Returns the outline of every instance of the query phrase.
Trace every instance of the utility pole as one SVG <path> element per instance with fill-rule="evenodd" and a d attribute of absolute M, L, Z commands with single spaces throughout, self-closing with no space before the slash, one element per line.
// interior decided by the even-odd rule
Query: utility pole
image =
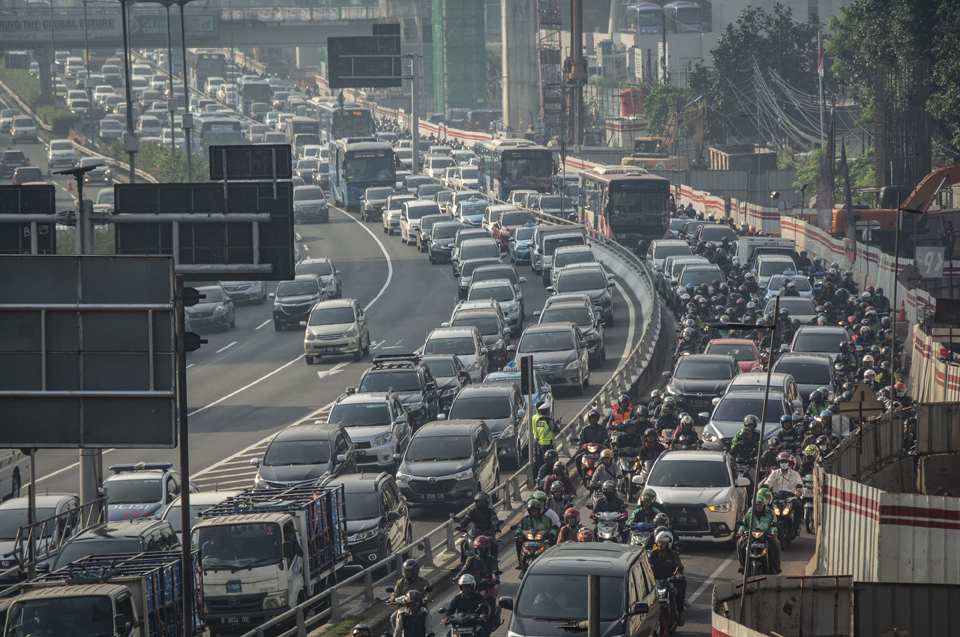
<path fill-rule="evenodd" d="M 412 141 L 411 145 L 412 153 L 412 174 L 416 175 L 419 171 L 419 124 L 418 109 L 419 99 L 417 54 L 407 54 L 402 57 L 411 59 L 411 133 Z"/>
<path fill-rule="evenodd" d="M 182 117 L 182 128 L 184 133 L 185 141 L 187 176 L 187 182 L 192 184 L 192 163 L 191 130 L 193 127 L 193 120 L 192 115 L 189 111 L 189 91 L 187 70 L 187 60 L 185 38 L 185 24 L 184 13 L 186 4 L 190 0 L 177 0 L 180 10 L 182 57 L 182 71 L 184 91 L 184 113 Z"/>
<path fill-rule="evenodd" d="M 587 73 L 586 62 L 583 55 L 583 0 L 571 0 L 571 56 L 566 78 L 569 88 L 568 99 L 568 112 L 570 117 L 572 137 L 571 142 L 579 148 L 583 145 L 585 125 L 584 116 L 584 87 L 587 81 Z"/>
<path fill-rule="evenodd" d="M 176 155 L 175 134 L 175 124 L 174 117 L 176 108 L 174 96 L 174 79 L 172 69 L 173 64 L 172 55 L 172 28 L 170 18 L 170 10 L 171 4 L 170 0 L 166 0 L 163 4 L 166 10 L 167 26 L 168 60 L 168 68 L 170 95 L 167 101 L 170 119 L 171 137 L 171 154 Z"/>
<path fill-rule="evenodd" d="M 126 117 L 126 131 L 124 135 L 124 148 L 129 157 L 129 183 L 136 184 L 135 156 L 138 151 L 138 140 L 134 132 L 133 119 L 133 107 L 130 82 L 130 57 L 128 19 L 127 6 L 130 0 L 120 0 L 121 8 L 122 29 L 124 58 L 125 98 L 127 110 Z"/>

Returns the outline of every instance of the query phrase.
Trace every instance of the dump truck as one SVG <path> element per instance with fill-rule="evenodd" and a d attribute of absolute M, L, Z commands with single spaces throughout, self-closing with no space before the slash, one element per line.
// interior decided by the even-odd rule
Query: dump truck
<path fill-rule="evenodd" d="M 203 589 L 207 625 L 213 631 L 248 630 L 290 609 L 334 584 L 339 571 L 349 563 L 350 555 L 347 546 L 344 491 L 342 485 L 334 487 L 307 487 L 246 490 L 204 511 L 191 533 L 191 547 L 200 550 L 200 565 L 204 574 Z"/>
<path fill-rule="evenodd" d="M 181 550 L 135 554 L 119 554 L 84 558 L 21 586 L 21 591 L 11 602 L 7 610 L 3 637 L 16 637 L 22 635 L 70 635 L 74 637 L 91 637 L 113 635 L 128 637 L 180 637 L 183 633 L 183 570 L 181 566 Z M 194 601 L 192 625 L 198 630 L 203 623 L 203 603 Z M 193 568 L 194 600 L 198 598 L 197 591 L 202 591 L 202 574 Z"/>

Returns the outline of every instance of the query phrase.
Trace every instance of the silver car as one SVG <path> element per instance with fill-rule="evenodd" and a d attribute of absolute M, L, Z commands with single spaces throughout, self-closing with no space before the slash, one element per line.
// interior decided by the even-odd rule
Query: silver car
<path fill-rule="evenodd" d="M 519 332 L 522 324 L 522 317 L 520 303 L 513 283 L 506 279 L 493 279 L 472 283 L 468 291 L 466 300 L 473 301 L 487 299 L 493 299 L 497 301 L 509 327 L 514 331 Z"/>
<path fill-rule="evenodd" d="M 475 326 L 440 328 L 433 330 L 428 337 L 421 351 L 424 356 L 437 355 L 455 355 L 460 359 L 470 376 L 472 382 L 476 383 L 481 382 L 488 372 L 488 349 L 484 346 L 480 332 Z"/>
<path fill-rule="evenodd" d="M 525 355 L 532 355 L 534 368 L 553 389 L 559 386 L 573 386 L 581 395 L 590 382 L 589 349 L 586 339 L 578 326 L 573 323 L 544 323 L 529 327 L 524 331 L 517 349 L 515 363 L 519 368 L 521 359 Z"/>
<path fill-rule="evenodd" d="M 604 319 L 608 325 L 613 325 L 614 319 L 612 297 L 611 293 L 615 283 L 601 264 L 584 263 L 584 264 L 568 265 L 557 275 L 556 285 L 547 287 L 548 291 L 558 293 L 585 293 L 589 295 L 594 308 Z"/>

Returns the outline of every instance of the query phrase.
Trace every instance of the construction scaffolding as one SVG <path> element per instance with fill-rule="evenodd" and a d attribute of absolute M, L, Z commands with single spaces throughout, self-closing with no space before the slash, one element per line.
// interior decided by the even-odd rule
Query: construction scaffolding
<path fill-rule="evenodd" d="M 484 18 L 485 12 L 483 0 L 432 0 L 434 103 L 434 111 L 448 115 L 450 108 L 486 109 L 486 88 L 487 66 L 486 42 Z"/>
<path fill-rule="evenodd" d="M 562 117 L 564 102 L 562 79 L 562 57 L 560 0 L 538 0 L 538 51 L 541 117 L 544 141 L 561 136 Z"/>

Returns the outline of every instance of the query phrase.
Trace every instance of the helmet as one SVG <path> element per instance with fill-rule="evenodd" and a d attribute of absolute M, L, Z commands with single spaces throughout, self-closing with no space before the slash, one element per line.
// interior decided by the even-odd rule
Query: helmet
<path fill-rule="evenodd" d="M 632 419 L 627 419 L 629 420 L 624 421 L 622 425 L 624 429 L 635 429 L 637 425 L 636 421 Z"/>
<path fill-rule="evenodd" d="M 773 437 L 769 440 L 768 444 L 770 448 L 774 449 L 780 447 L 782 443 L 781 443 L 780 439 L 776 437 Z"/>
<path fill-rule="evenodd" d="M 642 502 L 651 502 L 651 503 L 656 501 L 656 494 L 651 490 L 645 490 L 641 493 L 640 500 Z"/>
<path fill-rule="evenodd" d="M 762 494 L 758 492 L 755 499 L 755 505 L 759 505 L 766 506 L 767 502 L 765 496 Z"/>
<path fill-rule="evenodd" d="M 778 462 L 789 462 L 791 458 L 790 454 L 788 452 L 784 451 L 779 454 L 778 454 L 777 458 Z"/>
<path fill-rule="evenodd" d="M 548 499 L 546 493 L 540 490 L 532 492 L 531 497 L 538 501 L 542 504 Z"/>
<path fill-rule="evenodd" d="M 564 512 L 564 520 L 566 521 L 570 518 L 575 518 L 578 522 L 580 518 L 580 513 L 578 509 L 571 507 Z"/>
<path fill-rule="evenodd" d="M 460 576 L 458 580 L 458 587 L 469 586 L 476 586 L 476 579 L 471 574 L 465 574 Z"/>
<path fill-rule="evenodd" d="M 903 382 L 899 382 L 894 385 L 895 390 L 898 394 L 902 394 L 906 392 L 906 387 L 904 383 Z"/>
<path fill-rule="evenodd" d="M 596 409 L 591 409 L 588 413 L 588 419 L 596 416 L 597 417 L 599 418 L 600 414 L 598 410 Z"/>
<path fill-rule="evenodd" d="M 548 402 L 544 401 L 537 406 L 537 411 L 542 413 L 546 413 L 550 411 L 552 405 Z"/>
<path fill-rule="evenodd" d="M 408 592 L 405 596 L 405 605 L 410 606 L 422 605 L 424 601 L 423 596 L 419 590 L 413 589 Z M 482 539 L 488 539 L 482 536 L 481 535 Z"/>
<path fill-rule="evenodd" d="M 672 407 L 675 407 L 676 403 L 676 398 L 673 396 L 667 396 L 664 400 L 664 406 L 668 405 Z"/>
<path fill-rule="evenodd" d="M 577 542 L 590 542 L 594 541 L 594 534 L 588 529 L 585 528 L 580 530 L 577 536 Z"/>
<path fill-rule="evenodd" d="M 823 399 L 823 394 L 818 390 L 814 390 L 810 395 L 810 400 L 813 401 L 819 401 Z"/>
<path fill-rule="evenodd" d="M 489 505 L 491 497 L 486 492 L 480 491 L 474 497 L 474 503 L 482 508 Z"/>
<path fill-rule="evenodd" d="M 780 308 L 779 312 L 779 316 L 782 318 L 787 318 L 789 315 L 789 310 L 786 308 Z"/>
<path fill-rule="evenodd" d="M 616 483 L 612 480 L 605 480 L 602 485 L 602 491 L 605 493 L 612 492 L 616 492 Z"/>
<path fill-rule="evenodd" d="M 538 512 L 542 511 L 542 505 L 539 501 L 535 499 L 530 499 L 527 504 L 527 508 L 528 512 L 534 512 L 534 511 Z"/>
<path fill-rule="evenodd" d="M 753 429 L 747 426 L 745 426 L 741 431 L 741 436 L 745 435 L 750 438 L 752 438 L 754 433 Z"/>
<path fill-rule="evenodd" d="M 748 415 L 744 417 L 743 423 L 745 428 L 749 428 L 753 429 L 759 427 L 760 423 L 759 417 L 752 415 Z"/>
<path fill-rule="evenodd" d="M 867 370 L 864 374 L 864 380 L 872 380 L 876 378 L 876 372 L 872 370 Z"/>
<path fill-rule="evenodd" d="M 609 449 L 605 449 L 600 453 L 600 457 L 601 459 L 608 458 L 613 459 L 614 457 L 613 451 Z"/>
<path fill-rule="evenodd" d="M 864 291 L 861 295 L 861 296 L 864 300 L 868 301 L 870 300 L 872 296 L 870 292 L 868 291 Z"/>
<path fill-rule="evenodd" d="M 655 541 L 658 546 L 663 543 L 666 543 L 668 548 L 672 547 L 673 542 L 673 538 L 672 534 L 668 531 L 662 531 L 656 535 Z"/>
<path fill-rule="evenodd" d="M 558 460 L 553 466 L 553 473 L 556 475 L 565 474 L 567 467 L 563 461 Z"/>
<path fill-rule="evenodd" d="M 558 452 L 553 449 L 548 449 L 544 455 L 544 459 L 545 463 L 550 464 L 554 464 L 558 461 L 559 457 Z"/>
<path fill-rule="evenodd" d="M 669 516 L 665 513 L 661 512 L 656 515 L 653 522 L 655 526 L 669 526 Z"/>
<path fill-rule="evenodd" d="M 620 392 L 618 396 L 618 402 L 625 402 L 629 403 L 631 399 L 628 393 L 624 392 Z"/>
<path fill-rule="evenodd" d="M 483 548 L 485 549 L 489 549 L 491 545 L 491 541 L 487 536 L 483 535 L 478 535 L 473 541 L 473 547 L 477 549 Z"/>
<path fill-rule="evenodd" d="M 565 487 L 560 480 L 554 480 L 551 485 L 550 489 L 551 495 L 555 492 L 559 492 L 562 496 L 565 491 Z"/>
<path fill-rule="evenodd" d="M 829 438 L 825 435 L 821 435 L 816 439 L 816 443 L 818 447 L 829 446 L 830 442 Z"/>
<path fill-rule="evenodd" d="M 692 427 L 694 424 L 693 418 L 688 415 L 684 415 L 680 420 L 680 426 L 687 426 Z"/>
<path fill-rule="evenodd" d="M 407 559 L 402 566 L 402 575 L 410 579 L 415 579 L 419 575 L 420 569 L 419 563 L 414 559 Z"/>
<path fill-rule="evenodd" d="M 817 446 L 813 444 L 810 444 L 805 447 L 803 451 L 804 454 L 808 459 L 813 460 L 819 455 L 819 450 Z"/>
<path fill-rule="evenodd" d="M 655 437 L 657 436 L 657 431 L 653 428 L 647 428 L 644 433 L 644 437 L 646 438 L 652 435 Z"/>
<path fill-rule="evenodd" d="M 813 262 L 816 263 L 820 263 L 822 259 L 821 258 L 820 256 L 816 256 L 813 258 Z"/>
<path fill-rule="evenodd" d="M 833 412 L 828 409 L 824 409 L 819 415 L 819 418 L 828 421 L 832 419 L 833 413 Z"/>
<path fill-rule="evenodd" d="M 864 356 L 862 360 L 862 364 L 865 366 L 873 366 L 875 362 L 873 356 L 868 354 Z"/>
<path fill-rule="evenodd" d="M 372 631 L 369 625 L 363 623 L 359 623 L 354 626 L 353 631 L 354 636 L 361 636 L 369 637 L 372 635 Z"/>
<path fill-rule="evenodd" d="M 757 496 L 763 497 L 766 503 L 772 502 L 773 496 L 772 492 L 769 488 L 763 487 L 757 491 Z"/>
<path fill-rule="evenodd" d="M 832 262 L 830 266 L 832 270 L 839 271 L 839 267 L 840 267 L 838 262 Z"/>

